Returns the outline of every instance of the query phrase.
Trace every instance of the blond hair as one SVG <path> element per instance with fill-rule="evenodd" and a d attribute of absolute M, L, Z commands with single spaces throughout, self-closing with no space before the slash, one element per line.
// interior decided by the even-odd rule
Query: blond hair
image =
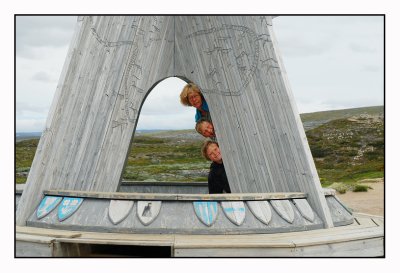
<path fill-rule="evenodd" d="M 210 145 L 215 144 L 219 147 L 218 143 L 210 139 L 207 139 L 203 144 L 201 150 L 202 156 L 207 160 L 211 161 L 212 160 L 208 157 L 207 153 L 207 150 Z"/>
<path fill-rule="evenodd" d="M 192 104 L 190 103 L 188 98 L 190 93 L 198 93 L 202 98 L 203 101 L 204 99 L 198 86 L 193 83 L 189 83 L 185 85 L 180 95 L 180 101 L 183 105 L 188 106 L 192 106 Z"/>

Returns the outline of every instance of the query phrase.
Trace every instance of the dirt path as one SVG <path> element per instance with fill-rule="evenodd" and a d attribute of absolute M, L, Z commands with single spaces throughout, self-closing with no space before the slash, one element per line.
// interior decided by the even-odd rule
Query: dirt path
<path fill-rule="evenodd" d="M 349 191 L 344 194 L 337 193 L 336 197 L 343 202 L 346 206 L 350 208 L 355 212 L 365 213 L 367 214 L 383 216 L 384 214 L 384 185 L 383 179 L 378 182 L 370 183 L 361 183 L 364 185 L 368 185 L 373 189 L 369 189 L 368 192 L 353 192 Z"/>

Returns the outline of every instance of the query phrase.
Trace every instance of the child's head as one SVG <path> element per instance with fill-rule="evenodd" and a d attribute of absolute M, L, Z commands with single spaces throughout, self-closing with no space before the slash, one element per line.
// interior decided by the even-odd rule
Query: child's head
<path fill-rule="evenodd" d="M 212 122 L 209 121 L 205 119 L 200 119 L 196 124 L 195 128 L 197 132 L 204 136 L 205 137 L 215 137 L 215 133 L 214 128 Z"/>
<path fill-rule="evenodd" d="M 210 140 L 206 140 L 203 144 L 202 149 L 202 155 L 208 160 L 221 164 L 222 162 L 222 156 L 219 147 L 218 143 L 214 141 Z"/>

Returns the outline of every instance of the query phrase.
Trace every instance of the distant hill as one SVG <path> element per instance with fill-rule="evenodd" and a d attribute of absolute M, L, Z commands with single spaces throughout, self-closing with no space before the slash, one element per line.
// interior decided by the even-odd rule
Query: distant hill
<path fill-rule="evenodd" d="M 354 108 L 338 110 L 324 111 L 309 113 L 304 113 L 300 115 L 305 131 L 315 128 L 323 124 L 336 119 L 342 119 L 351 117 L 356 116 L 375 116 L 384 117 L 384 106 L 373 106 L 369 107 Z M 141 135 L 152 136 L 158 138 L 187 139 L 196 140 L 201 140 L 202 138 L 194 129 L 178 130 L 166 130 L 154 129 L 152 130 L 137 130 L 135 134 L 137 136 L 143 136 Z M 42 132 L 16 132 L 16 141 L 31 139 L 40 138 Z"/>
<path fill-rule="evenodd" d="M 306 131 L 321 125 L 332 120 L 348 118 L 354 116 L 375 116 L 384 117 L 384 106 L 373 106 L 371 107 L 366 107 L 345 109 L 339 110 L 323 111 L 310 113 L 306 113 L 300 114 L 301 119 L 303 123 L 304 128 Z"/>
<path fill-rule="evenodd" d="M 335 182 L 355 182 L 362 179 L 371 179 L 384 177 L 384 150 L 385 146 L 384 131 L 384 121 L 382 116 L 361 114 L 360 115 L 337 119 L 332 120 L 306 132 L 307 137 L 314 160 L 322 183 L 326 182 L 330 183 Z"/>
<path fill-rule="evenodd" d="M 350 183 L 364 179 L 384 177 L 384 111 L 383 106 L 378 106 L 301 114 L 301 116 L 315 164 L 322 184 L 327 185 L 337 181 Z M 128 162 L 123 174 L 123 179 L 141 181 L 207 181 L 209 163 L 202 158 L 199 149 L 204 139 L 193 129 L 188 130 L 161 130 L 139 131 L 135 135 L 133 145 L 128 157 Z M 24 140 L 16 142 L 16 183 L 25 183 L 39 141 L 40 133 L 19 133 L 16 137 Z"/>
<path fill-rule="evenodd" d="M 40 138 L 40 137 L 42 133 L 40 132 L 17 132 L 15 138 L 16 136 L 16 141 L 18 141 L 32 139 Z"/>

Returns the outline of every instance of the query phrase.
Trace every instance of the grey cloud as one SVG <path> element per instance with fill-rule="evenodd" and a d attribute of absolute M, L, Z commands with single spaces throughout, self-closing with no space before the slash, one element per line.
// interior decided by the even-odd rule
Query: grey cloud
<path fill-rule="evenodd" d="M 43 107 L 26 103 L 16 101 L 16 115 L 19 116 L 23 116 L 26 114 L 24 113 L 29 113 L 30 116 L 32 116 L 32 114 L 40 116 L 45 115 L 48 111 L 49 107 Z"/>
<path fill-rule="evenodd" d="M 281 50 L 285 56 L 296 57 L 307 57 L 320 55 L 324 53 L 329 51 L 331 47 L 331 45 L 325 42 L 311 43 L 313 42 L 307 42 L 303 40 L 294 38 L 287 39 L 283 41 L 280 43 L 281 47 Z"/>
<path fill-rule="evenodd" d="M 35 80 L 45 82 L 55 82 L 56 80 L 57 79 L 53 79 L 50 74 L 47 73 L 43 71 L 39 71 L 41 72 L 36 73 L 32 76 L 32 80 Z"/>
<path fill-rule="evenodd" d="M 74 27 L 73 27 L 76 22 L 76 16 L 58 16 L 56 21 L 53 16 L 16 16 L 16 54 L 26 58 L 38 58 L 35 53 L 35 48 L 46 47 L 60 47 L 67 46 L 70 42 L 73 33 Z"/>
<path fill-rule="evenodd" d="M 381 66 L 375 65 L 365 65 L 362 67 L 362 71 L 371 72 L 378 72 L 382 70 Z"/>
<path fill-rule="evenodd" d="M 327 109 L 343 109 L 352 108 L 363 107 L 374 106 L 378 106 L 383 104 L 383 102 L 378 99 L 365 97 L 366 98 L 360 97 L 356 97 L 352 99 L 351 98 L 343 97 L 344 98 L 332 99 L 323 101 L 322 103 L 328 107 Z"/>
<path fill-rule="evenodd" d="M 366 45 L 356 44 L 353 43 L 349 45 L 350 50 L 356 53 L 376 53 L 378 49 L 370 47 Z"/>

